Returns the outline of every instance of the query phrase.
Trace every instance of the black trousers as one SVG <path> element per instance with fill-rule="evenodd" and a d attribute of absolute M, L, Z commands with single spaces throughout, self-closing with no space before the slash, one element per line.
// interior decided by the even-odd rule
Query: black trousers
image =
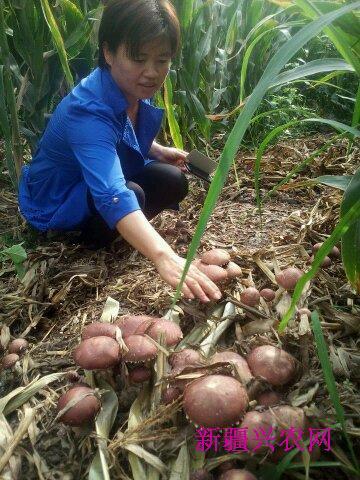
<path fill-rule="evenodd" d="M 188 182 L 183 172 L 178 168 L 172 165 L 156 161 L 154 161 L 145 166 L 142 171 L 127 181 L 126 186 L 135 192 L 139 204 L 145 216 L 149 220 L 165 209 L 178 209 L 178 203 L 184 199 L 188 192 Z M 87 222 L 82 226 L 81 231 L 80 242 L 91 248 L 95 249 L 105 247 L 118 237 L 118 232 L 109 228 L 107 224 L 95 207 L 91 193 L 88 190 L 88 199 L 89 207 L 93 214 Z"/>

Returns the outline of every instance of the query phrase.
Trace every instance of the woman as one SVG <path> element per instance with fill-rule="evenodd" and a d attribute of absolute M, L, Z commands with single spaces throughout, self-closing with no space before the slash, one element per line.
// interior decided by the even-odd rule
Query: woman
<path fill-rule="evenodd" d="M 148 221 L 166 208 L 177 208 L 177 204 L 186 196 L 188 189 L 186 177 L 182 172 L 187 153 L 177 149 L 164 147 L 154 141 L 161 125 L 163 110 L 153 106 L 150 100 L 161 87 L 169 71 L 171 61 L 178 51 L 180 30 L 175 10 L 168 0 L 112 0 L 105 6 L 99 29 L 99 66 L 76 86 L 57 106 L 43 135 L 30 165 L 24 167 L 19 189 L 20 210 L 28 222 L 39 231 L 82 229 L 82 237 L 101 246 L 108 244 L 118 235 L 153 262 L 162 279 L 175 288 L 179 283 L 185 260 L 178 256 Z M 221 293 L 215 284 L 194 266 L 190 266 L 182 291 L 187 298 L 197 298 L 204 302 L 221 298 Z"/>

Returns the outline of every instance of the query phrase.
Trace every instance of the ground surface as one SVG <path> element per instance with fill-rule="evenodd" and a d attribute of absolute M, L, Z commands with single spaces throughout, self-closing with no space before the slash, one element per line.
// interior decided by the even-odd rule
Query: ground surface
<path fill-rule="evenodd" d="M 0 385 L 0 397 L 38 377 L 75 368 L 70 352 L 78 343 L 83 325 L 100 318 L 107 297 L 115 298 L 120 304 L 119 315 L 129 313 L 162 316 L 169 310 L 173 292 L 160 279 L 149 261 L 123 243 L 115 244 L 111 251 L 90 251 L 72 242 L 75 237 L 35 238 L 18 214 L 16 197 L 3 182 L 1 194 L 0 218 L 1 238 L 26 239 L 28 256 L 25 278 L 20 283 L 10 261 L 4 261 L 0 275 L 0 309 L 1 343 L 6 346 L 10 334 L 15 337 L 24 336 L 30 343 L 30 348 L 15 373 L 3 373 Z M 295 188 L 300 182 L 319 175 L 353 173 L 359 163 L 358 148 L 346 158 L 347 141 L 340 141 L 315 161 L 296 180 L 269 199 L 264 205 L 262 221 L 256 211 L 252 174 L 254 156 L 252 152 L 241 152 L 236 161 L 238 184 L 232 170 L 203 237 L 199 253 L 214 247 L 226 248 L 243 270 L 243 276 L 225 289 L 224 299 L 239 298 L 240 291 L 254 282 L 258 289 L 272 286 L 271 273 L 291 265 L 307 270 L 312 243 L 323 241 L 331 233 L 338 219 L 341 192 L 329 187 L 309 185 Z M 351 438 L 355 449 L 360 433 L 360 401 L 358 393 L 360 359 L 358 351 L 360 320 L 360 302 L 348 285 L 340 259 L 319 272 L 301 299 L 301 307 L 318 308 Z M 241 354 L 247 354 L 253 346 L 266 343 L 281 345 L 302 363 L 302 372 L 295 384 L 282 390 L 286 402 L 304 408 L 308 416 L 323 425 L 332 425 L 336 422 L 311 333 L 302 337 L 298 322 L 292 323 L 283 337 L 279 338 L 275 328 L 288 299 L 284 298 L 276 309 L 264 304 L 259 308 L 262 316 L 237 308 L 233 322 L 218 342 L 218 348 L 232 347 Z M 28 400 L 27 407 L 34 409 L 28 432 L 16 452 L 22 459 L 22 472 L 18 478 L 86 478 L 87 470 L 96 452 L 94 434 L 85 437 L 53 421 L 57 399 L 69 382 L 62 379 L 42 388 Z M 154 227 L 180 255 L 185 256 L 193 234 L 206 193 L 206 188 L 200 181 L 190 178 L 190 193 L 181 206 L 180 212 L 166 211 L 153 221 Z M 285 141 L 271 148 L 263 159 L 263 193 L 269 190 L 297 163 L 325 142 L 323 136 L 304 140 Z M 168 465 L 179 453 L 177 446 L 187 433 L 191 447 L 192 431 L 181 416 L 181 423 L 171 424 L 174 417 L 172 412 L 163 421 L 144 429 L 148 435 L 151 430 L 157 442 L 147 442 L 144 446 Z M 180 302 L 180 323 L 185 336 L 197 325 L 203 325 L 215 307 Z M 120 406 L 113 433 L 119 428 L 124 433 L 129 408 L 136 397 L 137 389 L 126 387 L 119 376 L 114 384 L 118 391 Z M 126 449 L 120 448 L 119 435 L 113 435 L 110 444 L 113 465 L 112 478 L 131 478 L 128 467 Z M 348 453 L 336 428 L 333 437 L 334 454 L 322 454 L 321 460 L 346 462 Z M 326 470 L 312 469 L 310 478 L 356 478 L 338 468 Z M 24 422 L 24 411 L 20 408 L 6 417 L 15 431 L 19 421 Z M 281 478 L 304 478 L 302 469 L 297 471 Z M 137 440 L 145 439 L 140 430 Z M 259 462 L 249 459 L 252 466 Z"/>

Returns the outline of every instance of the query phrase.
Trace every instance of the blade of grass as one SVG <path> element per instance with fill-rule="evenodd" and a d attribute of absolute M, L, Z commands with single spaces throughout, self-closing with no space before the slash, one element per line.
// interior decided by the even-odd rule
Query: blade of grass
<path fill-rule="evenodd" d="M 345 415 L 337 389 L 335 380 L 328 354 L 327 348 L 318 314 L 315 310 L 311 315 L 312 326 L 317 350 L 330 398 L 336 413 L 337 418 L 340 424 L 352 458 L 354 466 L 356 466 L 356 470 L 360 473 L 359 466 L 349 435 L 347 433 L 345 421 Z"/>
<path fill-rule="evenodd" d="M 208 221 L 211 215 L 233 162 L 237 151 L 253 115 L 260 104 L 267 91 L 274 79 L 293 56 L 300 49 L 312 38 L 318 34 L 323 28 L 345 13 L 352 10 L 360 7 L 360 2 L 358 1 L 325 15 L 324 15 L 303 28 L 281 47 L 272 58 L 266 68 L 259 82 L 251 95 L 247 101 L 245 106 L 238 118 L 227 140 L 217 168 L 209 189 L 204 205 L 201 211 L 197 227 L 190 245 L 184 269 L 173 300 L 173 307 L 179 298 L 182 287 L 191 262 L 200 243 L 201 238 L 205 230 Z"/>

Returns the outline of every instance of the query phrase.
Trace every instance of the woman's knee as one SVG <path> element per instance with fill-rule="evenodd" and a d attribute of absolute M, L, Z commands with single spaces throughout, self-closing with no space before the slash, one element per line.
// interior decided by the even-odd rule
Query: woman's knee
<path fill-rule="evenodd" d="M 179 187 L 179 191 L 181 198 L 179 201 L 183 200 L 187 195 L 189 190 L 189 186 L 188 181 L 185 175 L 181 170 L 180 172 Z"/>
<path fill-rule="evenodd" d="M 168 164 L 157 162 L 153 162 L 147 166 L 149 175 L 154 177 L 154 185 L 156 182 L 157 190 L 166 192 L 166 196 L 171 195 L 173 201 L 179 202 L 185 198 L 188 193 L 189 188 L 187 179 L 183 172 L 178 167 Z"/>

